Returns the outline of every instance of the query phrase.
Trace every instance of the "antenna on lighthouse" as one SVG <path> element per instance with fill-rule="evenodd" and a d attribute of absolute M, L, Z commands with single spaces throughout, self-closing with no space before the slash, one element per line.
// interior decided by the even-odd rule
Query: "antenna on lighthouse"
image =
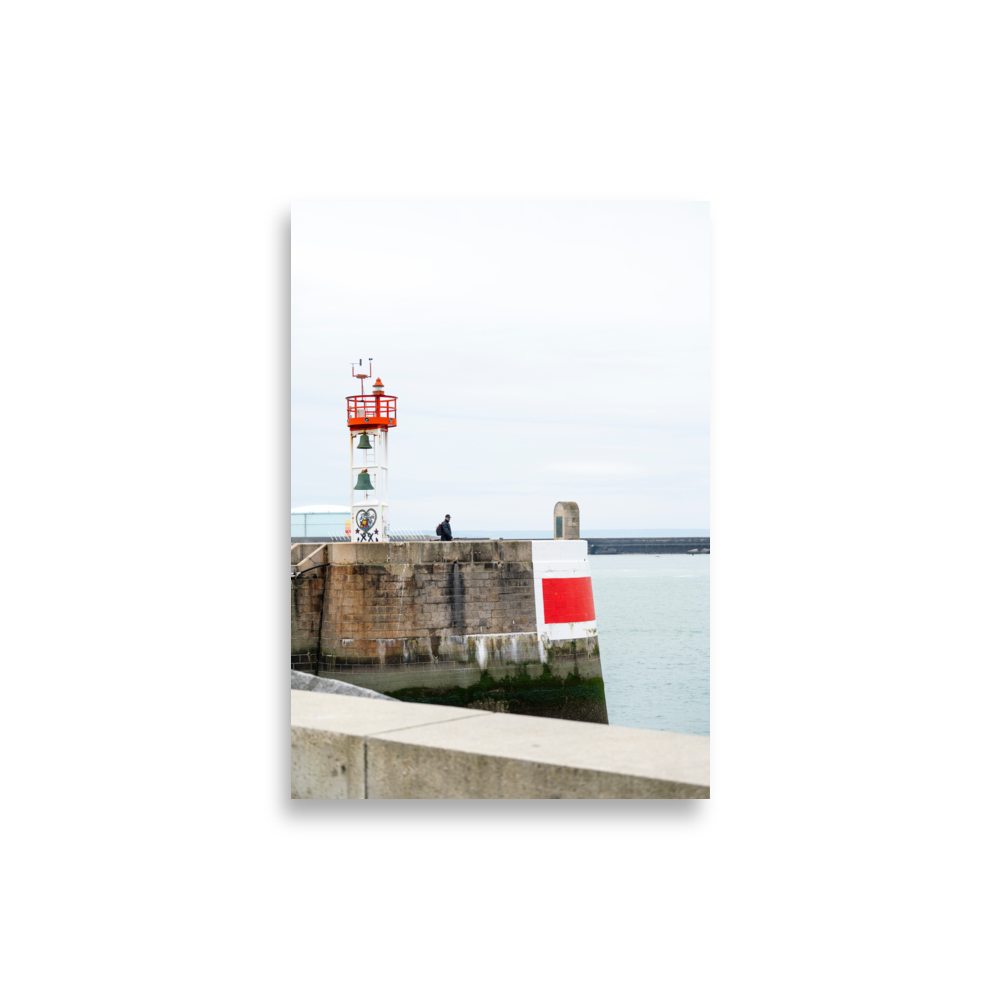
<path fill-rule="evenodd" d="M 372 377 L 372 367 L 371 363 L 373 359 L 369 357 L 369 373 L 365 374 L 355 374 L 355 365 L 352 361 L 352 377 L 355 377 L 361 380 L 361 385 L 362 389 L 361 394 L 364 395 L 364 379 Z M 360 358 L 356 366 L 360 367 L 364 364 Z"/>

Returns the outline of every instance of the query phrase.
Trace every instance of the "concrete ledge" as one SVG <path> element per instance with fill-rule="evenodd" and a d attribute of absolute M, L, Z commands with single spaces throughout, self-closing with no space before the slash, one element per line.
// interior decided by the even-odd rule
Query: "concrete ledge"
<path fill-rule="evenodd" d="M 406 541 L 367 543 L 328 541 L 318 537 L 314 543 L 297 542 L 291 546 L 291 556 L 294 564 L 318 547 L 325 545 L 325 551 L 317 556 L 317 563 L 368 565 L 390 565 L 396 563 L 417 564 L 458 563 L 532 562 L 531 540 L 477 540 L 465 539 L 448 542 L 434 541 Z"/>
<path fill-rule="evenodd" d="M 292 690 L 292 798 L 709 798 L 709 738 L 571 721 L 495 713 L 431 705 L 402 703 Z"/>
<path fill-rule="evenodd" d="M 329 693 L 357 697 L 371 698 L 385 700 L 398 701 L 385 694 L 366 688 L 334 679 L 327 679 L 291 669 L 291 690 L 299 690 L 314 691 L 318 693 Z"/>

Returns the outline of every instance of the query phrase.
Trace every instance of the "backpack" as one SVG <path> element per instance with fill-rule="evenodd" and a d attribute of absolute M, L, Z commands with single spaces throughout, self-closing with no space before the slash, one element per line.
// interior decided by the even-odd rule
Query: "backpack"
<path fill-rule="evenodd" d="M 440 522 L 436 528 L 436 535 L 440 537 L 443 534 L 442 525 Z"/>

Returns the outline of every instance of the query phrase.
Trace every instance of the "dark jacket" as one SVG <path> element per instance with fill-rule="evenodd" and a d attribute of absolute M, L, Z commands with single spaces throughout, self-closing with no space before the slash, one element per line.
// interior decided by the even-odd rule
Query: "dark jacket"
<path fill-rule="evenodd" d="M 452 533 L 449 521 L 441 521 L 441 532 L 440 539 L 443 541 L 448 541 L 452 540 Z"/>

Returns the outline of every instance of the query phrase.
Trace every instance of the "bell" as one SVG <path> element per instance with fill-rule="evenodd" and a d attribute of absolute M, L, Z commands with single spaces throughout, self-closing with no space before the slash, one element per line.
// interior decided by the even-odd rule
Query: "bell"
<path fill-rule="evenodd" d="M 359 473 L 357 484 L 353 489 L 358 490 L 373 491 L 374 487 L 370 479 L 367 469 L 366 469 Z"/>
<path fill-rule="evenodd" d="M 372 450 L 372 446 L 370 443 L 367 433 L 362 433 L 360 437 L 360 441 L 358 446 L 358 450 Z"/>

